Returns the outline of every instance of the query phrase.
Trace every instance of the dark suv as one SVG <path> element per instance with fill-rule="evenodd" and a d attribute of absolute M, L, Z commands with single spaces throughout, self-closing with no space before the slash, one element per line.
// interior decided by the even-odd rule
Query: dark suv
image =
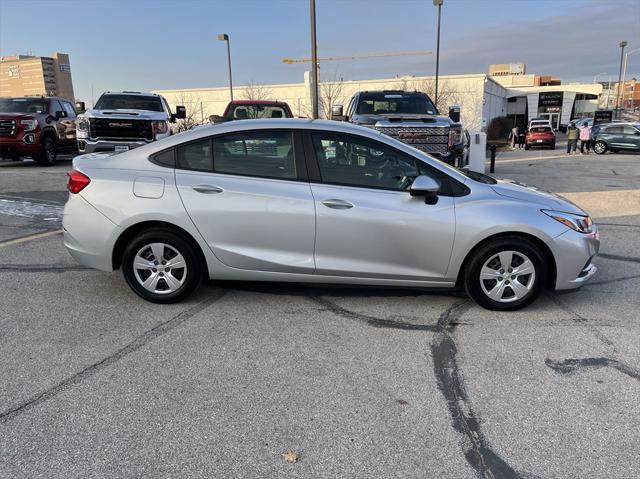
<path fill-rule="evenodd" d="M 0 157 L 18 160 L 23 156 L 31 156 L 39 165 L 49 166 L 54 164 L 58 152 L 62 150 L 76 151 L 76 128 L 75 123 L 76 113 L 73 104 L 65 99 L 54 97 L 14 97 L 10 98 L 0 98 Z"/>
<path fill-rule="evenodd" d="M 333 106 L 332 119 L 345 121 L 373 128 L 429 154 L 452 165 L 463 155 L 464 139 L 462 125 L 448 117 L 441 115 L 427 94 L 416 91 L 411 92 L 407 91 L 383 90 L 385 91 L 364 91 L 356 93 L 351 99 L 344 114 L 340 105 Z"/>
<path fill-rule="evenodd" d="M 591 138 L 594 151 L 598 154 L 604 154 L 607 150 L 615 153 L 620 150 L 629 151 L 640 151 L 640 123 L 612 123 L 610 124 L 598 125 L 592 128 Z"/>

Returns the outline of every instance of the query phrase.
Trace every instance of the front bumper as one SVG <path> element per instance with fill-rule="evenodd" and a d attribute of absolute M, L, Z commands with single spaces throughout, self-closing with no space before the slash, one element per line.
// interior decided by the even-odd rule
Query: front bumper
<path fill-rule="evenodd" d="M 23 133 L 19 132 L 16 137 L 0 137 L 0 156 L 19 155 L 33 155 L 39 153 L 41 149 L 40 140 L 40 133 L 33 132 Z"/>
<path fill-rule="evenodd" d="M 124 140 L 120 141 L 116 140 L 101 140 L 79 139 L 78 142 L 78 149 L 80 153 L 108 152 L 112 152 L 116 150 L 116 146 L 120 147 L 125 145 L 129 149 L 133 149 L 150 143 L 150 141 L 142 140 L 138 141 Z"/>
<path fill-rule="evenodd" d="M 599 250 L 600 245 L 599 232 L 594 224 L 592 233 L 588 234 L 579 233 L 572 230 L 567 231 L 554 239 L 554 254 L 556 261 L 556 279 L 555 290 L 566 290 L 578 288 L 590 280 L 597 273 L 597 268 L 592 262 Z"/>

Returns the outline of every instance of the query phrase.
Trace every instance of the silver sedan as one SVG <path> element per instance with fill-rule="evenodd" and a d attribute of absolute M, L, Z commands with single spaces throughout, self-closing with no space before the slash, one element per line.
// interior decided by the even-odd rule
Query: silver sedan
<path fill-rule="evenodd" d="M 140 297 L 159 303 L 176 302 L 190 294 L 204 278 L 219 280 L 281 281 L 439 288 L 463 288 L 479 305 L 496 310 L 515 310 L 531 303 L 545 287 L 558 290 L 578 288 L 597 272 L 592 261 L 599 249 L 599 235 L 589 216 L 574 204 L 558 196 L 522 184 L 455 169 L 407 145 L 371 129 L 332 121 L 275 119 L 234 122 L 200 128 L 120 154 L 93 154 L 76 157 L 68 179 L 69 198 L 64 211 L 64 243 L 71 255 L 83 265 L 105 271 L 121 269 L 128 284 Z"/>

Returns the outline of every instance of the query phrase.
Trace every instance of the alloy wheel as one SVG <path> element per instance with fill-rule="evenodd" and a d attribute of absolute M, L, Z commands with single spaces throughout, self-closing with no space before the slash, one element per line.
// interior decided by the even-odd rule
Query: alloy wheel
<path fill-rule="evenodd" d="M 601 142 L 596 142 L 593 148 L 594 150 L 597 154 L 601 154 L 605 152 L 606 151 L 606 147 L 605 143 Z"/>
<path fill-rule="evenodd" d="M 168 294 L 177 291 L 184 283 L 187 277 L 187 264 L 184 258 L 177 249 L 170 245 L 163 243 L 152 243 L 144 246 L 135 254 L 133 261 L 133 271 L 136 279 L 143 288 L 152 293 L 157 294 Z"/>
<path fill-rule="evenodd" d="M 507 303 L 520 300 L 530 294 L 534 286 L 536 273 L 534 263 L 524 254 L 517 251 L 502 251 L 491 256 L 482 267 L 479 278 L 481 288 L 488 297 L 496 302 Z"/>

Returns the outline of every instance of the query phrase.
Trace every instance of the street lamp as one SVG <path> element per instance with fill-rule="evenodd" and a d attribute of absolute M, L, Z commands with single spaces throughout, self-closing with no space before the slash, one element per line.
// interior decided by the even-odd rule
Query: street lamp
<path fill-rule="evenodd" d="M 628 56 L 640 51 L 640 48 L 637 48 L 637 49 L 627 52 L 624 57 L 624 63 L 622 77 L 623 90 L 622 95 L 622 105 L 624 106 L 625 99 L 626 85 L 626 75 Z"/>
<path fill-rule="evenodd" d="M 594 84 L 597 83 L 597 77 L 601 76 L 602 75 L 607 75 L 607 73 L 605 72 L 601 72 L 603 73 L 599 73 L 595 75 L 594 76 L 593 82 Z"/>
<path fill-rule="evenodd" d="M 227 46 L 228 64 L 229 84 L 230 96 L 230 100 L 233 101 L 233 96 L 232 73 L 231 61 L 230 48 L 230 42 L 229 35 L 225 33 L 221 33 L 216 37 L 221 41 L 225 41 Z"/>
<path fill-rule="evenodd" d="M 312 113 L 312 118 L 317 120 L 319 116 L 318 95 L 318 66 L 317 47 L 316 24 L 316 13 L 315 0 L 310 0 L 310 22 L 311 44 L 311 57 L 312 55 L 311 64 L 311 81 Z"/>
<path fill-rule="evenodd" d="M 621 49 L 619 76 L 618 86 L 616 98 L 616 108 L 619 113 L 620 109 L 620 95 L 622 76 L 624 49 L 627 45 L 627 41 L 623 41 L 618 45 Z"/>
<path fill-rule="evenodd" d="M 435 88 L 435 103 L 437 109 L 438 107 L 438 90 L 439 68 L 439 61 L 440 39 L 441 11 L 443 0 L 433 0 L 433 5 L 438 7 L 437 28 L 437 37 L 436 60 Z"/>

